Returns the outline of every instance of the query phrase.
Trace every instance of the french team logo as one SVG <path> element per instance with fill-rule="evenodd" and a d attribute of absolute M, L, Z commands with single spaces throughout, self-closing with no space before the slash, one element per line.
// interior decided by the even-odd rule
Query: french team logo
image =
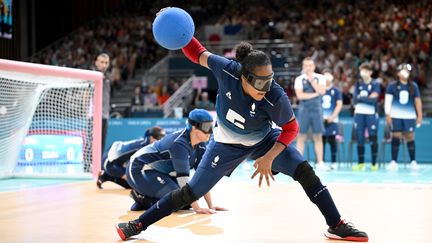
<path fill-rule="evenodd" d="M 231 91 L 228 91 L 226 94 L 226 96 L 229 97 L 227 98 L 231 100 Z"/>
<path fill-rule="evenodd" d="M 255 103 L 252 103 L 251 107 L 250 108 L 250 116 L 253 117 L 255 116 L 255 111 L 256 107 Z"/>
<path fill-rule="evenodd" d="M 214 159 L 211 164 L 211 167 L 214 168 L 216 167 L 219 160 L 220 159 L 218 155 L 214 158 Z"/>

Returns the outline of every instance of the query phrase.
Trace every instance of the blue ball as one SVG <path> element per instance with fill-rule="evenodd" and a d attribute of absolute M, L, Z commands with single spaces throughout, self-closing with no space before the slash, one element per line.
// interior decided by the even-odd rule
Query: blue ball
<path fill-rule="evenodd" d="M 179 8 L 173 7 L 165 10 L 160 13 L 155 19 L 152 26 L 153 30 L 153 35 L 158 44 L 167 49 L 172 50 L 177 50 L 182 48 L 188 44 L 191 40 L 194 34 L 195 26 L 192 18 L 187 12 Z"/>

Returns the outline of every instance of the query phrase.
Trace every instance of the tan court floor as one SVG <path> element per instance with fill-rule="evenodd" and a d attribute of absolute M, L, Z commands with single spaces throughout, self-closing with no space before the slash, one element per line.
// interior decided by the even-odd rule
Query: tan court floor
<path fill-rule="evenodd" d="M 296 243 L 334 243 L 339 241 L 326 240 L 323 233 L 326 228 L 324 220 L 318 210 L 308 199 L 296 183 L 273 183 L 271 188 L 258 188 L 255 182 L 237 182 L 225 179 L 212 190 L 215 204 L 229 208 L 229 212 L 220 212 L 212 216 L 195 214 L 185 211 L 174 214 L 162 220 L 129 242 L 181 242 L 190 243 L 201 242 Z M 92 182 L 79 183 L 32 189 L 16 192 L 0 193 L 0 242 L 15 243 L 48 243 L 71 242 L 75 243 L 120 242 L 114 226 L 117 222 L 126 221 L 136 217 L 140 214 L 128 211 L 132 201 L 128 196 L 128 191 L 109 183 L 105 184 L 105 190 L 98 190 Z M 329 184 L 329 188 L 343 216 L 360 228 L 368 232 L 370 236 L 370 242 L 383 243 L 432 243 L 432 185 L 376 185 L 354 184 Z"/>

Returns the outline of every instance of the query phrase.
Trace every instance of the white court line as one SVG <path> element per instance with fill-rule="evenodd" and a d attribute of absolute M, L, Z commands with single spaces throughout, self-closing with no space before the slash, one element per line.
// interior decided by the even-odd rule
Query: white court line
<path fill-rule="evenodd" d="M 208 217 L 206 217 L 194 220 L 190 222 L 183 224 L 173 227 L 174 229 L 178 229 L 186 227 L 190 225 L 191 225 L 207 220 L 211 218 L 209 215 Z M 193 214 L 195 214 L 194 212 Z"/>

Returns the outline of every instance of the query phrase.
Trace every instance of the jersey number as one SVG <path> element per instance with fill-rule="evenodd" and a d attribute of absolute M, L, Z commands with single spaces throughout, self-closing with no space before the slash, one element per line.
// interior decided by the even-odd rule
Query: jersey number
<path fill-rule="evenodd" d="M 230 109 L 229 109 L 226 115 L 226 119 L 238 127 L 242 129 L 244 129 L 244 126 L 245 118 L 241 116 L 241 115 L 234 111 Z"/>
<path fill-rule="evenodd" d="M 331 96 L 329 95 L 324 95 L 322 98 L 322 108 L 327 109 L 331 108 Z"/>
<path fill-rule="evenodd" d="M 404 90 L 402 90 L 401 92 L 400 90 L 399 96 L 399 100 L 400 104 L 402 104 L 403 105 L 408 103 L 409 99 L 409 95 L 408 91 Z"/>

